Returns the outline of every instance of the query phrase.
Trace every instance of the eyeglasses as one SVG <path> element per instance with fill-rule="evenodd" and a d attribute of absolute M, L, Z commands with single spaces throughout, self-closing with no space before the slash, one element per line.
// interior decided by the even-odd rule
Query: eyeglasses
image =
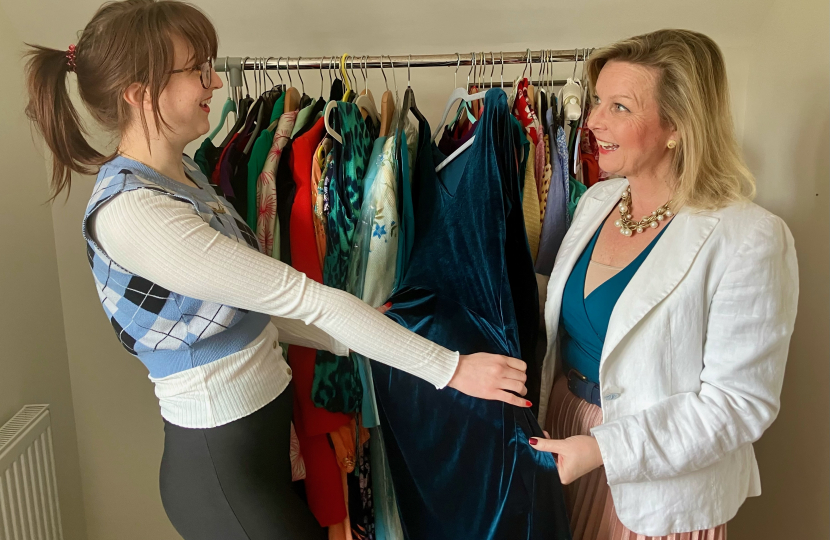
<path fill-rule="evenodd" d="M 179 69 L 170 71 L 169 74 L 200 71 L 201 83 L 204 89 L 209 89 L 211 84 L 212 72 L 213 66 L 212 59 L 210 59 L 200 65 L 187 68 Z"/>

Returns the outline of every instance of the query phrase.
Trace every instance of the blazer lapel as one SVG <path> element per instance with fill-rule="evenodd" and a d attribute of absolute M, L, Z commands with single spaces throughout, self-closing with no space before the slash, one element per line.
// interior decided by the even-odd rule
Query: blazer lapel
<path fill-rule="evenodd" d="M 683 207 L 673 219 L 671 225 L 665 232 L 626 287 L 617 302 L 611 316 L 601 358 L 600 373 L 602 370 L 604 361 L 632 328 L 641 320 L 660 302 L 673 291 L 688 271 L 699 251 L 719 221 L 716 217 L 691 211 Z"/>
<path fill-rule="evenodd" d="M 609 179 L 607 185 L 581 200 L 576 218 L 567 232 L 557 255 L 556 260 L 547 288 L 547 298 L 545 308 L 545 316 L 548 346 L 542 369 L 542 388 L 551 389 L 555 372 L 554 344 L 558 330 L 563 290 L 577 260 L 596 231 L 619 201 L 623 191 L 629 185 L 625 179 L 615 181 Z M 540 419 L 546 414 L 548 393 L 543 391 L 540 406 Z"/>

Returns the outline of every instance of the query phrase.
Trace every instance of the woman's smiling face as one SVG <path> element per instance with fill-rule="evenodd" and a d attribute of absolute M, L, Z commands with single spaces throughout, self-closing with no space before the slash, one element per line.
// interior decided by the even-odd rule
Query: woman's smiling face
<path fill-rule="evenodd" d="M 667 147 L 668 140 L 676 139 L 675 130 L 661 120 L 659 107 L 656 97 L 656 85 L 659 74 L 654 69 L 626 62 L 610 61 L 602 69 L 597 79 L 593 106 L 586 124 L 598 141 L 600 155 L 599 164 L 603 171 L 626 177 L 652 174 L 665 168 L 672 159 L 671 151 Z"/>

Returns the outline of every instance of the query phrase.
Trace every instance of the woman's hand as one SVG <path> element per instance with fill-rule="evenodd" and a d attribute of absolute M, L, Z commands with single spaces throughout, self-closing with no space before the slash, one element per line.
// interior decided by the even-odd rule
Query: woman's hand
<path fill-rule="evenodd" d="M 589 436 L 579 435 L 560 440 L 531 438 L 529 442 L 536 450 L 550 452 L 554 454 L 560 478 L 562 484 L 567 485 L 604 464 L 596 438 Z M 546 437 L 550 436 L 545 432 Z"/>
<path fill-rule="evenodd" d="M 527 366 L 523 361 L 506 356 L 484 353 L 477 353 L 470 355 L 461 355 L 455 373 L 448 386 L 470 396 L 491 400 L 497 400 L 520 407 L 530 407 L 532 402 L 510 393 L 511 391 L 523 396 L 527 393 L 525 383 L 527 379 L 526 372 Z"/>
<path fill-rule="evenodd" d="M 455 373 L 448 386 L 468 395 L 479 398 L 491 400 L 498 400 L 521 407 L 531 407 L 531 402 L 510 393 L 509 390 L 524 396 L 528 392 L 525 386 L 526 378 L 526 364 L 521 360 L 499 355 L 484 353 L 478 353 L 471 355 L 461 355 Z M 392 307 L 393 303 L 389 302 L 377 308 L 380 313 L 384 314 Z"/>

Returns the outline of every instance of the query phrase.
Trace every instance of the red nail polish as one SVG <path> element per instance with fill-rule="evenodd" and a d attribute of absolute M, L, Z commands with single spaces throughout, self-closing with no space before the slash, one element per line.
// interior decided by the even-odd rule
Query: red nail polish
<path fill-rule="evenodd" d="M 384 304 L 384 307 L 388 308 L 387 309 L 392 307 L 392 302 L 386 302 L 388 303 Z"/>
<path fill-rule="evenodd" d="M 538 442 L 539 441 L 535 438 L 530 438 L 528 442 L 530 443 L 528 444 L 535 446 Z"/>
<path fill-rule="evenodd" d="M 530 401 L 526 400 L 526 406 L 531 408 L 532 404 Z"/>

